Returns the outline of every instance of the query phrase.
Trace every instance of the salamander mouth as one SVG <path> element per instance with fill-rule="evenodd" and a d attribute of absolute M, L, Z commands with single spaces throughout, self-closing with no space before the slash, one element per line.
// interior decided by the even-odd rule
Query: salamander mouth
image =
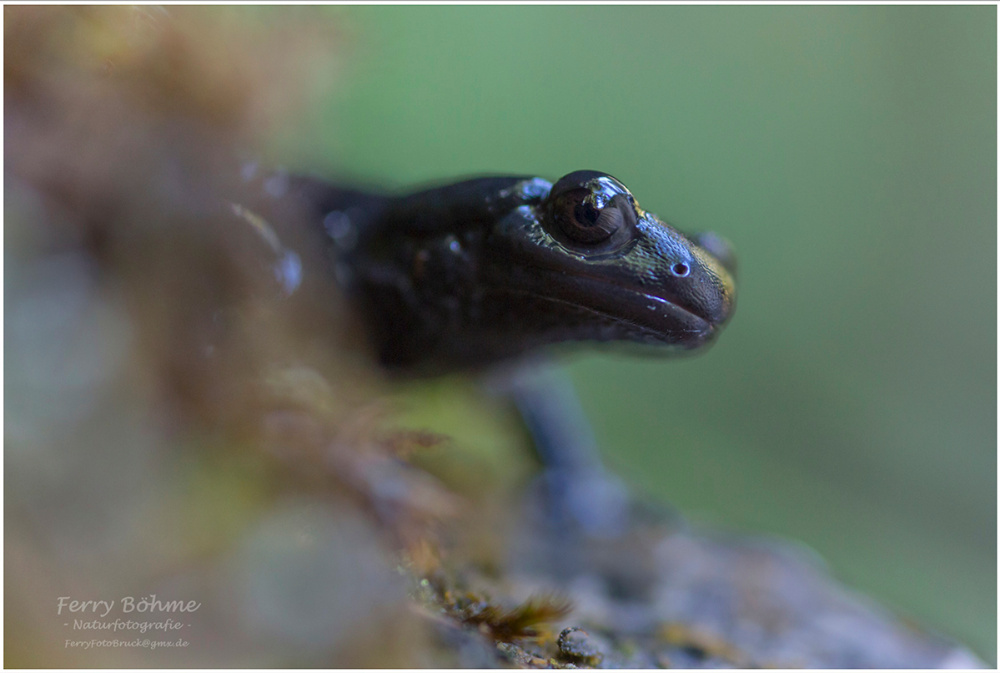
<path fill-rule="evenodd" d="M 586 255 L 570 250 L 552 238 L 538 220 L 522 214 L 504 221 L 503 226 L 488 239 L 485 254 L 497 262 L 480 266 L 479 287 L 489 293 L 519 294 L 535 303 L 535 307 L 512 304 L 497 328 L 506 329 L 503 320 L 521 320 L 551 340 L 627 341 L 668 346 L 675 350 L 692 350 L 712 342 L 731 314 L 733 306 L 733 283 L 724 269 L 691 245 L 691 254 L 677 256 L 676 248 L 687 249 L 683 241 L 675 240 L 666 226 L 638 230 L 634 239 L 615 251 Z M 685 269 L 676 272 L 676 259 L 683 259 Z M 660 267 L 675 262 L 673 268 Z"/>
<path fill-rule="evenodd" d="M 697 348 L 711 341 L 717 330 L 714 323 L 683 306 L 674 298 L 655 295 L 622 286 L 607 279 L 587 275 L 545 271 L 541 285 L 545 291 L 523 290 L 524 294 L 553 303 L 588 312 L 603 319 L 603 335 L 594 335 L 599 340 L 622 339 L 641 342 L 664 344 L 686 349 Z M 615 337 L 612 325 L 618 326 L 620 334 Z"/>

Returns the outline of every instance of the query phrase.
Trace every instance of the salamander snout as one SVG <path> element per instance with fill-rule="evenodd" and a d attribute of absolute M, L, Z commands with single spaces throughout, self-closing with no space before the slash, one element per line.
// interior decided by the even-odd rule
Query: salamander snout
<path fill-rule="evenodd" d="M 731 275 L 735 277 L 737 266 L 735 254 L 732 246 L 728 240 L 721 236 L 713 232 L 701 232 L 692 237 L 695 243 L 716 258 L 729 273 Z"/>

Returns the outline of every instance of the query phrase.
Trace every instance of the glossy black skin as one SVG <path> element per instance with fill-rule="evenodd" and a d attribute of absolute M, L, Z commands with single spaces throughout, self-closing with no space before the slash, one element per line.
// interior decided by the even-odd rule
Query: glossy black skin
<path fill-rule="evenodd" d="M 486 366 L 556 342 L 619 341 L 656 345 L 665 352 L 689 351 L 709 344 L 733 313 L 735 292 L 732 257 L 725 243 L 715 235 L 687 236 L 641 208 L 622 183 L 603 173 L 578 170 L 554 184 L 535 177 L 483 177 L 398 197 L 342 189 L 307 178 L 293 178 L 292 192 L 323 225 L 331 267 L 364 316 L 381 364 L 402 373 L 435 373 Z"/>

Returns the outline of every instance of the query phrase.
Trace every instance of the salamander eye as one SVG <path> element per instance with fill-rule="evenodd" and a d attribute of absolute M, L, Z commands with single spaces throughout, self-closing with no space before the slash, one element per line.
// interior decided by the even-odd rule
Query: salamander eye
<path fill-rule="evenodd" d="M 572 242 L 585 245 L 595 245 L 606 241 L 625 227 L 635 225 L 636 212 L 627 190 L 616 180 L 607 175 L 590 171 L 578 171 L 562 178 L 553 186 L 550 198 L 551 215 L 560 232 Z"/>
<path fill-rule="evenodd" d="M 607 240 L 625 224 L 625 215 L 617 203 L 612 202 L 601 207 L 597 205 L 589 192 L 582 190 L 577 190 L 564 195 L 557 200 L 553 214 L 560 230 L 574 242 L 589 244 L 595 244 Z"/>

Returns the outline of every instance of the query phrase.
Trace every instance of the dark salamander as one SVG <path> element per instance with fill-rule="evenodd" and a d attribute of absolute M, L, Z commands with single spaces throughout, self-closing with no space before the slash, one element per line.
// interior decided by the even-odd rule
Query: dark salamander
<path fill-rule="evenodd" d="M 234 209 L 262 235 L 281 261 L 273 266 L 288 295 L 317 277 L 334 278 L 365 323 L 368 341 L 382 367 L 394 375 L 415 376 L 481 369 L 563 342 L 609 342 L 646 344 L 659 353 L 691 352 L 712 343 L 735 309 L 734 260 L 727 243 L 715 234 L 686 235 L 640 207 L 623 183 L 602 172 L 576 171 L 553 183 L 537 177 L 482 177 L 400 196 L 356 190 L 313 178 L 278 173 L 263 179 L 264 202 Z M 523 368 L 505 383 L 531 435 L 543 470 L 539 481 L 550 523 L 565 534 L 575 530 L 598 536 L 616 535 L 625 528 L 630 499 L 624 486 L 603 468 L 595 442 L 568 382 L 543 368 Z"/>
<path fill-rule="evenodd" d="M 287 196 L 299 202 L 326 237 L 329 265 L 363 316 L 382 366 L 403 373 L 435 373 L 486 366 L 555 343 L 621 341 L 655 345 L 664 352 L 690 351 L 711 343 L 733 312 L 735 295 L 732 256 L 723 240 L 711 234 L 688 236 L 641 208 L 626 187 L 612 176 L 593 171 L 576 171 L 553 184 L 538 177 L 493 177 L 472 179 L 403 196 L 389 196 L 342 188 L 319 180 L 289 177 Z"/>

